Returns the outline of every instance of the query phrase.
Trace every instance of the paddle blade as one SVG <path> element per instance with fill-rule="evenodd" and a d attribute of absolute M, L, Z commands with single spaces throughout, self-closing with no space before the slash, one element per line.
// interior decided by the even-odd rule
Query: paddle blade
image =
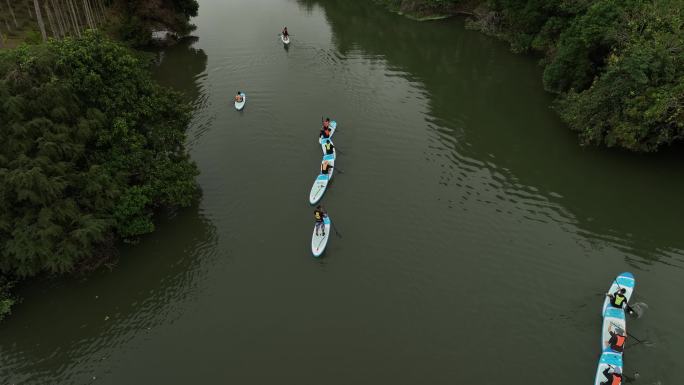
<path fill-rule="evenodd" d="M 643 302 L 639 302 L 629 306 L 633 309 L 634 313 L 633 316 L 638 319 L 642 317 L 648 309 L 649 308 L 647 304 Z"/>

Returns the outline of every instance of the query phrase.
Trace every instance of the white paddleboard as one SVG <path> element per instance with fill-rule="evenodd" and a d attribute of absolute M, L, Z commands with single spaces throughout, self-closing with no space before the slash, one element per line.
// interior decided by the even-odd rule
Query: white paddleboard
<path fill-rule="evenodd" d="M 626 291 L 625 295 L 627 303 L 631 298 L 631 296 L 634 290 L 636 282 L 634 277 L 632 273 L 627 272 L 623 272 L 614 280 L 608 292 L 608 293 L 613 294 L 623 287 Z M 601 314 L 604 315 L 608 306 L 613 307 L 610 303 L 611 299 L 606 295 L 603 306 Z"/>
<path fill-rule="evenodd" d="M 332 168 L 327 175 L 319 173 L 319 174 L 313 184 L 310 194 L 309 200 L 311 205 L 314 205 L 319 202 L 326 190 L 329 183 L 332 178 L 334 171 L 334 167 L 335 155 L 324 155 L 322 161 L 328 161 Z"/>
<path fill-rule="evenodd" d="M 620 334 L 627 337 L 625 313 L 624 309 L 620 309 L 610 306 L 606 310 L 604 314 L 602 327 L 601 340 L 601 351 L 614 351 L 610 348 L 609 341 L 611 337 L 610 332 L 616 333 L 620 329 L 622 330 Z M 620 351 L 615 353 L 621 353 Z"/>
<path fill-rule="evenodd" d="M 243 102 L 239 103 L 237 101 L 234 103 L 236 111 L 237 110 L 241 110 L 244 108 L 246 101 L 246 94 L 241 92 L 240 94 L 242 97 L 242 101 Z"/>
<path fill-rule="evenodd" d="M 603 373 L 604 369 L 610 368 L 609 373 L 616 370 L 620 373 L 622 373 L 622 368 L 623 364 L 622 359 L 622 355 L 618 353 L 610 352 L 603 352 L 600 358 L 596 374 L 595 381 L 594 385 L 599 385 L 607 380 Z"/>
<path fill-rule="evenodd" d="M 323 220 L 325 232 L 324 236 L 319 228 L 319 235 L 316 235 L 316 231 L 315 226 L 312 235 L 311 247 L 313 256 L 316 257 L 320 257 L 323 253 L 327 245 L 328 240 L 330 235 L 331 222 L 328 216 L 326 215 Z"/>
<path fill-rule="evenodd" d="M 283 44 L 288 45 L 290 44 L 290 40 L 289 36 L 287 37 L 285 37 L 285 36 L 281 34 L 280 37 L 281 35 L 281 42 L 282 40 Z"/>

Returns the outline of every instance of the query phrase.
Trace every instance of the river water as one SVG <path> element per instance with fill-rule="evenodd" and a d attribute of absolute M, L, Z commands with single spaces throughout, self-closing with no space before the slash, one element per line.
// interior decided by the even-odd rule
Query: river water
<path fill-rule="evenodd" d="M 551 110 L 552 97 L 541 89 L 541 70 L 533 57 L 511 54 L 506 44 L 465 28 L 461 19 L 416 23 L 364 1 L 202 0 L 195 39 L 158 53 L 155 77 L 184 93 L 196 108 L 188 140 L 192 156 L 199 165 L 203 196 L 195 207 L 160 217 L 157 231 L 134 246 L 124 246 L 117 266 L 86 278 L 29 282 L 18 291 L 25 300 L 0 327 L 0 384 L 516 384 L 548 383 L 575 385 L 593 381 L 599 349 L 600 309 L 605 291 L 619 271 L 632 271 L 638 279 L 634 300 L 650 305 L 643 318 L 629 321 L 629 332 L 653 343 L 636 345 L 625 353 L 625 373 L 639 372 L 641 384 L 681 384 L 684 365 L 678 346 L 684 342 L 682 302 L 675 294 L 684 288 L 684 240 L 682 230 L 684 183 L 681 150 L 646 156 L 582 147 Z M 329 116 L 340 123 L 334 139 L 341 152 L 336 163 L 345 174 L 337 174 L 323 201 L 338 229 L 322 259 L 311 258 L 309 245 L 313 219 L 307 197 L 321 156 L 316 140 L 321 116 Z M 238 89 L 248 93 L 245 111 L 234 111 L 231 99 Z M 286 24 L 294 38 L 286 50 L 276 35 Z"/>

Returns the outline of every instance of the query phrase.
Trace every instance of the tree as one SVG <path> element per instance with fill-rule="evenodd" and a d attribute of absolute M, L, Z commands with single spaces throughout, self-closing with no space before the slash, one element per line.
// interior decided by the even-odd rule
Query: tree
<path fill-rule="evenodd" d="M 103 249 L 108 249 L 114 239 L 132 240 L 154 230 L 153 215 L 158 208 L 188 206 L 198 194 L 194 178 L 199 173 L 184 149 L 185 131 L 190 119 L 190 108 L 176 93 L 158 86 L 152 81 L 144 63 L 125 48 L 92 31 L 88 31 L 80 38 L 68 38 L 0 53 L 0 99 L 6 101 L 0 105 L 0 134 L 4 139 L 0 144 L 0 272 L 23 278 L 42 272 L 64 273 Z"/>
<path fill-rule="evenodd" d="M 45 26 L 43 21 L 41 12 L 38 0 L 33 0 L 34 2 L 35 11 L 37 19 L 41 33 L 43 40 L 43 41 L 47 41 L 47 35 L 45 30 Z"/>

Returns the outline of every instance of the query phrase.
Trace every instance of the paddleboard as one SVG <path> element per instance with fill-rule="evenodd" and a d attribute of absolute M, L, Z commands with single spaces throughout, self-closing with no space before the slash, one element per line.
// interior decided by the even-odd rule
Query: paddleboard
<path fill-rule="evenodd" d="M 314 205 L 319 202 L 323 195 L 329 183 L 333 176 L 334 168 L 332 168 L 327 175 L 319 173 L 319 174 L 313 184 L 310 194 L 309 200 L 311 205 Z M 330 165 L 334 167 L 335 156 L 334 155 L 324 155 L 322 161 L 328 161 Z"/>
<path fill-rule="evenodd" d="M 609 289 L 608 293 L 613 294 L 623 287 L 626 291 L 625 296 L 628 303 L 631 298 L 631 296 L 634 290 L 636 282 L 634 277 L 632 273 L 628 272 L 623 272 L 615 279 Z M 601 314 L 604 315 L 608 307 L 613 307 L 610 303 L 610 298 L 606 295 L 603 306 Z"/>
<path fill-rule="evenodd" d="M 616 333 L 618 329 L 622 329 L 621 334 L 627 337 L 625 311 L 611 306 L 606 309 L 604 314 L 602 327 L 601 342 L 601 351 L 614 351 L 610 348 L 609 341 L 611 337 L 610 332 Z M 620 351 L 615 353 L 621 353 Z"/>
<path fill-rule="evenodd" d="M 243 102 L 239 103 L 237 101 L 234 103 L 236 110 L 241 110 L 244 108 L 246 101 L 246 94 L 241 92 L 240 94 L 242 97 L 242 101 Z"/>
<path fill-rule="evenodd" d="M 330 139 L 331 139 L 336 129 L 336 121 L 332 120 L 331 120 L 329 125 L 331 133 L 330 134 Z M 324 138 L 320 137 L 319 138 L 319 143 L 323 144 L 323 142 Z M 325 139 L 327 139 L 326 137 Z"/>
<path fill-rule="evenodd" d="M 325 250 L 330 234 L 331 221 L 327 215 L 326 215 L 323 220 L 325 232 L 325 235 L 323 235 L 319 228 L 319 235 L 316 235 L 315 225 L 314 230 L 312 234 L 311 248 L 314 257 L 320 257 Z"/>
<path fill-rule="evenodd" d="M 290 44 L 290 39 L 289 37 L 290 36 L 286 37 L 285 36 L 281 34 L 280 37 L 281 35 L 281 39 L 283 43 L 283 44 L 288 45 Z"/>
<path fill-rule="evenodd" d="M 622 373 L 622 369 L 623 363 L 621 354 L 608 351 L 610 352 L 603 352 L 600 358 L 596 374 L 595 381 L 595 385 L 599 385 L 607 380 L 603 373 L 606 368 L 612 368 L 609 372 L 616 370 L 620 373 Z"/>
<path fill-rule="evenodd" d="M 334 146 L 334 144 L 331 139 L 322 139 L 321 142 L 321 146 L 323 153 L 324 157 L 326 155 L 325 144 L 329 141 L 333 146 L 333 153 L 328 155 L 332 155 L 334 160 L 335 158 L 336 160 L 336 149 Z"/>

